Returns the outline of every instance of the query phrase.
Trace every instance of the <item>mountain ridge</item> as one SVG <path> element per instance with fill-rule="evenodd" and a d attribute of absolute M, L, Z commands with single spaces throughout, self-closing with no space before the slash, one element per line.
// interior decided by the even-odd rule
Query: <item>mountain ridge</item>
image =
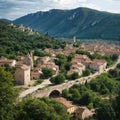
<path fill-rule="evenodd" d="M 116 14 L 103 11 L 94 10 L 89 8 L 85 8 L 79 7 L 81 8 L 78 8 L 70 10 L 66 10 L 54 9 L 47 11 L 43 12 L 41 11 L 34 13 L 32 13 L 17 19 L 14 21 L 12 21 L 16 24 L 22 24 L 30 27 L 42 33 L 47 33 L 55 37 L 61 37 L 72 38 L 74 35 L 82 39 L 112 39 L 119 40 L 120 38 L 120 14 Z"/>

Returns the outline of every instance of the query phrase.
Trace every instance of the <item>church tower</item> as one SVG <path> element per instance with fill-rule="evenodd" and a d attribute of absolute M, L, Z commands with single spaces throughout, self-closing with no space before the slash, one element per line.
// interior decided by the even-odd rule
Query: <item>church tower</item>
<path fill-rule="evenodd" d="M 24 65 L 25 64 L 31 67 L 32 70 L 33 68 L 33 56 L 31 51 L 30 53 L 28 53 L 24 61 Z"/>
<path fill-rule="evenodd" d="M 76 36 L 74 36 L 73 39 L 73 43 L 76 43 Z"/>

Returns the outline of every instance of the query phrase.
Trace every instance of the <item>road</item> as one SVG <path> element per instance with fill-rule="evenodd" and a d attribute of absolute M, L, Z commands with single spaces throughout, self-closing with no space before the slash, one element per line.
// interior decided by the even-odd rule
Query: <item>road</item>
<path fill-rule="evenodd" d="M 28 89 L 20 93 L 19 98 L 23 98 L 29 94 L 33 93 L 40 88 L 42 88 L 46 86 L 51 84 L 52 83 L 48 80 L 50 79 L 47 79 L 45 80 L 39 85 L 32 87 L 31 87 Z"/>
<path fill-rule="evenodd" d="M 118 63 L 120 63 L 120 54 L 117 61 L 112 67 L 106 69 L 107 73 L 110 69 L 115 69 Z"/>
<path fill-rule="evenodd" d="M 81 84 L 87 82 L 85 81 L 89 82 L 96 77 L 102 73 L 106 71 L 107 73 L 110 69 L 114 69 L 119 62 L 120 64 L 120 56 L 119 56 L 117 61 L 112 67 L 108 68 L 104 71 L 100 72 L 96 72 L 96 73 L 89 76 L 80 78 L 75 80 L 64 83 L 63 84 L 54 86 L 54 87 L 61 86 L 61 87 L 65 85 L 69 86 L 68 87 L 68 89 L 75 84 Z M 39 85 L 32 87 L 20 93 L 19 98 L 23 98 L 29 94 L 31 94 L 38 90 L 40 88 L 42 88 L 46 86 L 51 84 L 51 81 L 50 83 L 49 79 L 45 80 L 43 81 L 45 82 L 43 82 Z"/>

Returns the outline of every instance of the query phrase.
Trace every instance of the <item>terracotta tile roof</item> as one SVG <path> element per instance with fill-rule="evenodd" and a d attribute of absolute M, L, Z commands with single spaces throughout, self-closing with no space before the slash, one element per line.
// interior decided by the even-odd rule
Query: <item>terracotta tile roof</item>
<path fill-rule="evenodd" d="M 0 60 L 0 63 L 11 63 L 15 60 Z"/>
<path fill-rule="evenodd" d="M 26 70 L 30 69 L 30 67 L 24 64 L 19 64 L 15 66 L 17 67 L 15 68 L 17 68 L 21 69 Z"/>
<path fill-rule="evenodd" d="M 54 99 L 59 102 L 65 106 L 67 108 L 73 107 L 74 105 L 72 103 L 61 97 L 57 98 Z"/>
<path fill-rule="evenodd" d="M 102 65 L 106 63 L 106 61 L 104 60 L 94 59 L 91 63 L 91 64 Z"/>

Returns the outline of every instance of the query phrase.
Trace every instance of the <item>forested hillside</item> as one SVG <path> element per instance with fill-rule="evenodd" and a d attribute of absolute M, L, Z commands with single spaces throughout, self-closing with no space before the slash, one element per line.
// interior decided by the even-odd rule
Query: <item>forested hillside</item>
<path fill-rule="evenodd" d="M 60 47 L 64 48 L 65 44 L 64 42 L 58 41 L 51 37 L 47 35 L 43 35 L 36 32 L 29 33 L 29 31 L 23 31 L 25 32 L 18 30 L 18 27 L 11 26 L 11 25 L 2 21 L 0 21 L 0 56 L 5 56 L 9 58 L 14 58 L 17 56 L 15 55 L 27 54 L 27 52 L 31 50 L 35 50 L 37 48 L 43 49 L 48 48 L 52 48 L 56 49 Z"/>

